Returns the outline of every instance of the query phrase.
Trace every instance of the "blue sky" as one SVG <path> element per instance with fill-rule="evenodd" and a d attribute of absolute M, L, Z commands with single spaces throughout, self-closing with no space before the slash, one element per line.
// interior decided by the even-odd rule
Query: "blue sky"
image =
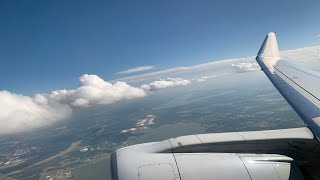
<path fill-rule="evenodd" d="M 265 35 L 269 31 L 276 31 L 282 49 L 290 49 L 309 46 L 318 45 L 320 41 L 315 37 L 320 34 L 319 12 L 320 0 L 314 0 L 304 1 L 280 0 L 259 1 L 255 0 L 233 1 L 226 0 L 214 1 L 185 1 L 132 1 L 58 0 L 52 1 L 38 0 L 26 0 L 22 1 L 2 0 L 0 4 L 0 90 L 7 90 L 18 93 L 29 94 L 48 91 L 60 88 L 71 88 L 77 85 L 79 76 L 86 73 L 96 74 L 107 80 L 121 77 L 117 72 L 140 66 L 155 66 L 159 70 L 171 67 L 193 65 L 221 59 L 242 57 L 256 54 Z"/>

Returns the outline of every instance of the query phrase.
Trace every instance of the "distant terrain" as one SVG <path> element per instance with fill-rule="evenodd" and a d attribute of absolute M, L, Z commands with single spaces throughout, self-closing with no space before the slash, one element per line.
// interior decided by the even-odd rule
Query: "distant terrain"
<path fill-rule="evenodd" d="M 188 86 L 169 89 L 160 92 L 156 92 L 145 98 L 108 105 L 89 107 L 75 112 L 71 120 L 63 124 L 57 124 L 53 127 L 40 130 L 36 132 L 0 138 L 0 173 L 16 179 L 49 179 L 53 177 L 65 179 L 85 179 L 86 174 L 94 174 L 95 179 L 102 179 L 111 178 L 108 166 L 108 158 L 111 152 L 118 148 L 132 144 L 162 140 L 176 136 L 200 133 L 212 133 L 232 131 L 244 131 L 270 129 L 300 127 L 304 125 L 296 114 L 267 80 L 258 72 L 251 72 L 237 75 L 233 75 L 210 79 L 204 83 L 200 82 L 193 86 Z"/>

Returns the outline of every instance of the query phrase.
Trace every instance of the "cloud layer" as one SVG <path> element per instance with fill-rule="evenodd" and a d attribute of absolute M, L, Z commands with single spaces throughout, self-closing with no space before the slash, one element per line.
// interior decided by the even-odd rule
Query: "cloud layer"
<path fill-rule="evenodd" d="M 67 119 L 71 116 L 73 108 L 80 108 L 98 104 L 109 104 L 124 100 L 127 100 L 147 96 L 149 91 L 158 90 L 171 87 L 188 85 L 195 82 L 203 82 L 210 78 L 218 77 L 225 74 L 240 73 L 251 71 L 260 70 L 253 56 L 244 58 L 222 60 L 188 67 L 180 67 L 139 75 L 126 77 L 122 79 L 128 82 L 147 81 L 146 83 L 141 83 L 135 87 L 119 80 L 112 83 L 105 81 L 98 76 L 85 74 L 79 78 L 80 83 L 78 88 L 72 89 L 65 89 L 53 91 L 47 94 L 37 94 L 33 96 L 26 96 L 5 91 L 0 91 L 0 134 L 9 134 L 27 131 L 31 129 L 47 126 L 56 122 Z M 316 70 L 320 70 L 319 64 L 320 56 L 320 46 L 311 47 L 289 50 L 282 52 L 283 58 L 288 59 L 294 59 L 295 62 L 303 64 L 308 67 Z M 131 70 L 131 72 L 138 72 L 138 70 Z M 170 77 L 181 77 L 179 78 L 168 78 Z"/>
<path fill-rule="evenodd" d="M 178 86 L 182 86 L 186 85 L 191 84 L 191 81 L 180 78 L 165 78 L 167 79 L 163 79 L 156 81 L 155 81 L 149 84 L 145 84 L 141 86 L 142 89 L 147 90 L 155 90 L 162 89 L 170 87 Z"/>
<path fill-rule="evenodd" d="M 133 68 L 118 72 L 116 73 L 119 74 L 128 74 L 138 72 L 149 70 L 156 68 L 153 66 L 141 66 L 139 67 Z"/>
<path fill-rule="evenodd" d="M 185 67 L 180 67 L 172 68 L 164 70 L 148 73 L 137 75 L 130 76 L 122 78 L 117 79 L 117 80 L 129 82 L 133 83 L 147 81 L 153 81 L 157 79 L 164 79 L 168 77 L 180 77 L 186 79 L 198 78 L 202 76 L 210 76 L 218 74 L 234 73 L 235 71 L 231 64 L 233 64 L 242 63 L 240 62 L 248 63 L 246 62 L 255 63 L 253 55 L 252 57 L 241 58 L 233 59 L 229 59 L 201 64 Z M 195 74 L 199 75 L 199 77 L 194 77 L 194 73 Z"/>
<path fill-rule="evenodd" d="M 247 71 L 259 70 L 254 67 L 257 65 L 255 60 L 255 56 L 251 56 L 249 57 L 239 58 L 216 61 L 196 65 L 192 66 L 182 67 L 177 67 L 159 71 L 137 75 L 129 76 L 118 79 L 116 79 L 130 83 L 137 83 L 149 81 L 153 81 L 159 79 L 163 79 L 169 77 L 178 77 L 186 79 L 198 78 L 204 76 L 208 76 L 225 74 L 232 73 L 241 73 Z M 313 64 L 317 64 L 320 59 L 320 46 L 315 46 L 311 47 L 308 47 L 296 49 L 291 50 L 281 51 L 282 57 L 286 59 L 289 59 L 295 62 L 301 63 L 305 66 L 309 66 L 309 68 L 314 68 Z M 251 66 L 252 63 L 252 69 L 247 66 Z M 232 66 L 233 63 L 236 66 Z M 320 69 L 319 67 L 316 70 Z"/>
<path fill-rule="evenodd" d="M 237 72 L 241 72 L 239 73 L 244 72 L 255 71 L 260 69 L 260 67 L 256 62 L 252 63 L 248 62 L 239 62 L 241 63 L 231 64 L 231 65 L 235 70 Z"/>

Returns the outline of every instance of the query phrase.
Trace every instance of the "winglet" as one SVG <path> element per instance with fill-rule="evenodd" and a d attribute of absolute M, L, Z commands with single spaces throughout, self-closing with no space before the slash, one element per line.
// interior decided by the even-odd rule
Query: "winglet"
<path fill-rule="evenodd" d="M 262 68 L 268 68 L 272 73 L 273 71 L 273 67 L 280 58 L 280 54 L 279 50 L 276 36 L 275 32 L 269 32 L 266 37 L 262 45 L 256 58 L 257 62 L 259 63 Z"/>

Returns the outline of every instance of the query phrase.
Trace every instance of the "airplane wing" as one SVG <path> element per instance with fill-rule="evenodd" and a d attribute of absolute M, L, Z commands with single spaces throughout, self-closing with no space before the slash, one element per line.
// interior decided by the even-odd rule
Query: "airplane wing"
<path fill-rule="evenodd" d="M 285 60 L 281 60 L 276 39 L 275 33 L 269 33 L 266 38 L 256 58 L 262 69 L 283 96 L 306 123 L 308 127 L 262 131 L 218 133 L 201 134 L 177 137 L 162 141 L 140 144 L 121 148 L 112 153 L 111 158 L 111 171 L 113 180 L 212 180 L 260 180 L 311 179 L 319 179 L 320 175 L 320 143 L 315 137 L 320 137 L 319 100 L 319 75 L 315 72 L 303 69 L 296 66 Z"/>
<path fill-rule="evenodd" d="M 264 72 L 278 90 L 307 125 L 313 132 L 317 138 L 320 138 L 320 75 L 318 72 L 305 69 L 297 66 L 288 61 L 281 59 L 278 47 L 276 36 L 274 32 L 270 32 L 266 37 L 256 59 L 259 64 Z"/>

